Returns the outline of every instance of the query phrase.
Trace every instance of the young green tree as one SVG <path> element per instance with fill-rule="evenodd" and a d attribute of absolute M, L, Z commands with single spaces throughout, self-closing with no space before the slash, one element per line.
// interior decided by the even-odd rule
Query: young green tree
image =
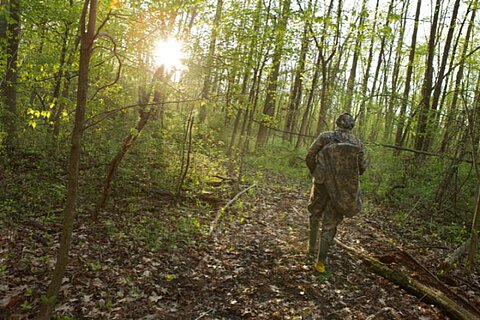
<path fill-rule="evenodd" d="M 46 295 L 42 296 L 42 306 L 36 319 L 50 319 L 52 310 L 57 299 L 58 292 L 68 264 L 70 248 L 76 211 L 76 204 L 78 196 L 79 172 L 79 162 L 80 164 L 82 138 L 84 127 L 84 121 L 87 104 L 87 99 L 89 80 L 89 69 L 96 32 L 96 26 L 98 6 L 97 0 L 85 0 L 80 23 L 81 36 L 80 47 L 79 75 L 77 93 L 77 103 L 74 126 L 71 139 L 71 147 L 68 174 L 67 199 L 63 213 L 63 226 L 57 258 L 50 285 L 47 290 Z"/>

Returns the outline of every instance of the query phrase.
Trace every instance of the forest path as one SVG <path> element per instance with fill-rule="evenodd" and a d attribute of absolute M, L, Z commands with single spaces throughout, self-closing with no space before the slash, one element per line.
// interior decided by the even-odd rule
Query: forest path
<path fill-rule="evenodd" d="M 406 293 L 395 285 L 371 272 L 362 262 L 351 257 L 338 246 L 332 247 L 331 274 L 324 277 L 315 275 L 306 255 L 308 217 L 306 213 L 306 197 L 299 191 L 278 191 L 263 189 L 256 192 L 254 210 L 250 216 L 227 231 L 218 233 L 214 242 L 208 245 L 198 252 L 197 266 L 170 284 L 170 290 L 179 290 L 177 305 L 187 306 L 188 312 L 171 316 L 172 318 L 199 319 L 446 319 L 444 315 L 435 308 Z M 345 220 L 339 230 L 338 238 L 348 244 L 361 244 L 372 239 L 382 241 L 381 237 L 361 216 Z"/>
<path fill-rule="evenodd" d="M 331 248 L 331 275 L 317 276 L 306 256 L 308 232 L 307 197 L 306 190 L 280 187 L 274 189 L 262 187 L 247 195 L 243 195 L 222 217 L 211 240 L 203 236 L 184 239 L 185 235 L 161 231 L 170 224 L 179 224 L 188 215 L 202 216 L 202 207 L 195 202 L 185 203 L 155 197 L 118 201 L 100 223 L 93 223 L 85 213 L 80 213 L 74 234 L 69 268 L 64 280 L 56 310 L 58 316 L 69 316 L 61 319 L 176 319 L 184 320 L 245 319 L 448 319 L 442 312 L 374 273 L 356 257 L 350 255 L 337 245 Z M 35 314 L 47 284 L 55 259 L 55 249 L 61 226 L 56 219 L 45 220 L 40 216 L 23 222 L 13 221 L 0 225 L 0 257 L 3 268 L 0 273 L 0 319 L 28 319 Z M 381 232 L 381 226 L 371 217 L 361 214 L 351 219 L 346 219 L 339 228 L 338 239 L 349 246 L 362 247 L 376 254 L 391 245 L 392 231 L 388 237 Z M 169 241 L 178 244 L 167 248 L 153 248 L 147 244 L 164 243 Z M 430 259 L 427 252 L 416 251 L 424 259 Z M 184 228 L 192 228 L 193 224 L 183 222 Z M 121 211 L 123 203 L 130 211 Z M 201 222 L 205 226 L 212 221 L 206 220 Z"/>

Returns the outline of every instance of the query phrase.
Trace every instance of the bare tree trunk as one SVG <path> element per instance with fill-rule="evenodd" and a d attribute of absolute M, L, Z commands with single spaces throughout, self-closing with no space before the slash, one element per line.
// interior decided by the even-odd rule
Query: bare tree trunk
<path fill-rule="evenodd" d="M 392 75 L 391 86 L 391 94 L 389 100 L 388 107 L 386 111 L 384 137 L 384 141 L 390 143 L 390 139 L 393 132 L 393 126 L 395 111 L 397 110 L 394 110 L 398 100 L 399 95 L 397 95 L 398 81 L 400 71 L 400 67 L 403 53 L 402 54 L 402 49 L 404 42 L 405 27 L 408 9 L 410 4 L 410 0 L 406 0 L 403 5 L 402 10 L 404 13 L 403 17 L 400 23 L 400 32 L 397 45 L 396 44 L 395 61 Z"/>
<path fill-rule="evenodd" d="M 372 65 L 374 44 L 375 42 L 375 37 L 373 36 L 376 32 L 377 19 L 378 15 L 379 7 L 379 0 L 377 0 L 375 8 L 375 12 L 373 22 L 372 30 L 372 34 L 369 45 L 369 52 L 365 68 L 364 78 L 363 78 L 361 95 L 362 101 L 360 105 L 358 114 L 360 135 L 363 137 L 367 131 L 366 119 L 367 121 L 367 112 L 365 107 L 369 100 L 367 98 L 368 84 L 370 80 L 370 70 Z"/>
<path fill-rule="evenodd" d="M 262 118 L 257 135 L 256 146 L 257 149 L 261 149 L 267 141 L 269 124 L 273 115 L 275 114 L 276 96 L 280 67 L 283 51 L 284 41 L 290 10 L 291 0 L 282 0 L 283 6 L 279 21 L 276 27 L 275 50 L 273 55 L 271 68 L 267 83 L 266 96 L 262 113 Z"/>
<path fill-rule="evenodd" d="M 425 136 L 425 142 L 423 146 L 424 150 L 428 151 L 433 141 L 434 131 L 436 127 L 435 119 L 437 119 L 436 114 L 440 98 L 443 80 L 445 77 L 445 72 L 450 52 L 450 49 L 456 24 L 457 24 L 457 17 L 459 9 L 460 4 L 460 0 L 455 0 L 455 1 L 452 13 L 450 25 L 448 30 L 442 55 L 442 59 L 440 67 L 438 73 L 433 94 L 431 107 L 430 107 L 432 114 L 427 117 L 426 129 Z M 455 52 L 451 53 L 455 55 Z"/>
<path fill-rule="evenodd" d="M 327 119 L 327 114 L 331 105 L 331 97 L 330 88 L 332 85 L 332 78 L 330 76 L 336 74 L 331 69 L 332 61 L 337 52 L 337 50 L 340 32 L 340 28 L 342 13 L 342 0 L 339 0 L 338 5 L 336 19 L 336 30 L 331 49 L 328 56 L 326 55 L 327 49 L 327 38 L 326 31 L 322 33 L 321 41 L 319 50 L 319 54 L 321 58 L 322 72 L 322 78 L 319 117 L 317 123 L 316 133 L 317 135 L 326 129 L 328 124 Z M 327 16 L 331 15 L 335 1 L 331 0 L 327 10 Z M 323 28 L 328 31 L 328 26 L 325 21 Z"/>
<path fill-rule="evenodd" d="M 215 53 L 216 43 L 220 21 L 221 20 L 223 5 L 223 0 L 217 0 L 215 17 L 214 20 L 210 40 L 208 56 L 207 58 L 206 73 L 201 94 L 203 101 L 200 107 L 199 114 L 199 121 L 204 122 L 206 118 L 206 106 L 207 100 L 209 96 L 211 84 L 211 76 L 213 60 Z"/>
<path fill-rule="evenodd" d="M 365 111 L 368 115 L 372 105 L 372 101 L 377 91 L 377 84 L 380 74 L 380 72 L 384 56 L 387 39 L 387 34 L 384 32 L 382 32 L 380 42 L 380 48 L 377 59 L 377 63 L 374 75 L 370 97 L 366 105 Z M 392 12 L 394 3 L 395 0 L 391 0 L 389 4 L 388 10 L 385 21 L 383 29 L 388 31 L 390 22 L 390 16 Z M 372 128 L 371 135 L 371 139 L 374 140 L 378 131 L 378 127 L 376 125 Z M 376 114 L 377 116 L 375 123 L 378 121 L 381 114 L 381 110 L 377 110 Z M 364 121 L 364 125 L 368 127 L 369 122 L 369 118 L 365 116 Z M 367 132 L 365 129 L 364 133 L 367 134 Z"/>
<path fill-rule="evenodd" d="M 7 150 L 13 151 L 17 148 L 16 144 L 17 140 L 17 90 L 16 86 L 17 78 L 17 69 L 18 51 L 20 39 L 20 0 L 10 0 L 9 5 L 3 4 L 9 7 L 8 8 L 3 24 L 5 29 L 6 49 L 6 71 L 4 79 L 0 80 L 0 89 L 3 96 L 3 100 L 5 107 L 4 115 L 1 120 L 5 124 L 6 138 L 5 142 Z"/>
<path fill-rule="evenodd" d="M 452 126 L 456 117 L 458 99 L 460 92 L 464 73 L 465 61 L 470 39 L 474 25 L 476 12 L 476 9 L 473 9 L 471 19 L 466 34 L 462 52 L 461 59 L 458 71 L 456 77 L 454 93 L 450 107 L 447 115 L 447 119 L 445 125 L 445 130 L 442 142 L 440 151 L 442 153 L 446 151 L 448 147 L 452 135 L 452 131 L 457 129 Z"/>
<path fill-rule="evenodd" d="M 157 108 L 161 107 L 162 100 L 164 102 L 163 95 L 164 93 L 157 88 L 154 94 L 154 100 L 158 105 L 151 106 L 147 112 L 143 109 L 140 110 L 140 117 L 135 127 L 135 130 L 126 137 L 120 149 L 110 163 L 105 180 L 103 185 L 102 192 L 92 216 L 94 220 L 97 220 L 101 210 L 105 207 L 110 195 L 112 182 L 115 175 L 123 158 L 142 131 Z M 154 83 L 164 77 L 164 68 L 160 66 L 157 70 L 152 81 Z M 147 104 L 150 98 L 150 94 L 148 92 L 143 99 L 143 103 Z"/>
<path fill-rule="evenodd" d="M 263 5 L 261 0 L 257 0 L 253 29 L 253 36 L 250 43 L 250 48 L 247 57 L 247 63 L 244 68 L 240 101 L 240 105 L 238 108 L 230 141 L 227 153 L 228 156 L 231 157 L 236 140 L 238 135 L 242 113 L 247 114 L 249 109 L 249 99 L 246 98 L 247 90 L 249 79 L 251 75 L 251 70 L 254 66 L 254 52 L 257 48 L 258 42 L 258 32 L 260 28 L 261 14 Z M 245 129 L 245 125 L 244 124 L 240 135 L 244 134 Z M 255 79 L 256 75 L 254 74 L 253 78 Z"/>
<path fill-rule="evenodd" d="M 299 58 L 296 69 L 294 80 L 290 94 L 287 111 L 284 129 L 283 140 L 292 140 L 292 135 L 288 132 L 293 132 L 295 127 L 296 118 L 301 100 L 303 88 L 303 80 L 305 69 L 305 63 L 309 45 L 309 26 L 307 20 L 304 27 Z M 311 9 L 311 0 L 309 3 L 309 8 L 308 13 Z M 307 19 L 309 17 L 304 17 Z"/>
<path fill-rule="evenodd" d="M 311 112 L 313 104 L 314 96 L 317 85 L 319 79 L 319 75 L 321 67 L 321 56 L 322 55 L 318 54 L 311 86 L 309 92 L 308 98 L 305 109 L 302 119 L 299 133 L 295 148 L 297 151 L 304 140 L 304 135 L 307 131 L 307 127 L 309 119 L 309 115 L 311 119 Z"/>
<path fill-rule="evenodd" d="M 355 44 L 350 72 L 347 83 L 346 102 L 344 108 L 345 112 L 352 113 L 352 104 L 357 71 L 358 62 L 361 51 L 361 44 L 362 44 L 361 40 L 363 37 L 363 27 L 366 15 L 365 9 L 366 5 L 366 0 L 362 0 L 362 7 L 360 13 L 360 18 L 359 23 L 357 29 L 357 34 Z"/>
<path fill-rule="evenodd" d="M 413 30 L 409 56 L 408 65 L 406 73 L 406 77 L 403 95 L 401 102 L 401 107 L 399 115 L 397 130 L 396 135 L 396 146 L 403 146 L 404 142 L 403 136 L 404 130 L 404 126 L 406 118 L 406 112 L 408 104 L 411 84 L 412 80 L 416 46 L 418 29 L 419 19 L 421 7 L 421 0 L 417 0 L 417 4 L 414 23 L 414 28 Z"/>
<path fill-rule="evenodd" d="M 81 147 L 85 114 L 87 102 L 89 67 L 94 42 L 98 7 L 97 0 L 85 0 L 80 24 L 81 28 L 81 40 L 79 70 L 77 98 L 77 103 L 74 126 L 71 141 L 71 149 L 68 173 L 67 197 L 63 215 L 63 226 L 57 258 L 51 281 L 44 299 L 42 299 L 42 304 L 37 319 L 45 320 L 50 319 L 51 312 L 57 299 L 58 292 L 68 264 L 70 248 L 76 211 L 76 205 L 78 194 L 79 165 L 81 154 Z"/>

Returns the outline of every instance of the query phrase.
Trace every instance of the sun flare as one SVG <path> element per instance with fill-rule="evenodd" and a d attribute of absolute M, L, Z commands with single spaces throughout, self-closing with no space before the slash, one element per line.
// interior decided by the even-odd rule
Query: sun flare
<path fill-rule="evenodd" d="M 155 64 L 159 66 L 163 65 L 167 69 L 176 69 L 178 70 L 184 67 L 182 60 L 186 55 L 182 49 L 182 43 L 176 39 L 172 38 L 161 40 L 155 41 L 153 56 Z"/>

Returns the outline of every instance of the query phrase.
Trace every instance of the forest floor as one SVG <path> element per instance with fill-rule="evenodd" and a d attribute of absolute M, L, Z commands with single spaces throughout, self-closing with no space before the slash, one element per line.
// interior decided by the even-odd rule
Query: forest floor
<path fill-rule="evenodd" d="M 180 201 L 167 197 L 148 198 L 135 203 L 137 210 L 132 210 L 132 202 L 120 201 L 97 223 L 90 222 L 86 211 L 80 211 L 74 235 L 70 265 L 64 280 L 56 310 L 56 319 L 370 319 L 448 319 L 447 315 L 438 308 L 410 294 L 374 272 L 359 258 L 337 245 L 333 247 L 329 272 L 322 275 L 316 274 L 306 254 L 308 233 L 306 207 L 309 192 L 299 187 L 258 187 L 240 198 L 224 213 L 211 238 L 205 235 L 212 219 L 228 200 L 214 204 L 210 219 L 183 220 L 185 216 L 199 215 L 198 202 L 187 200 Z M 31 319 L 38 309 L 41 294 L 45 292 L 58 243 L 57 239 L 61 227 L 59 219 L 32 216 L 27 218 L 3 219 L 0 230 L 0 319 Z M 422 265 L 431 271 L 451 249 L 439 240 L 409 231 L 408 225 L 403 231 L 395 228 L 390 214 L 370 205 L 361 215 L 342 222 L 337 237 L 342 243 L 377 256 L 394 251 L 397 246 L 408 252 Z M 451 289 L 475 305 L 480 305 L 480 279 L 477 273 L 470 277 L 458 270 L 443 276 Z M 183 222 L 183 230 L 190 230 L 191 237 L 174 236 L 168 231 L 168 224 Z M 168 246 L 155 246 L 161 235 Z"/>

